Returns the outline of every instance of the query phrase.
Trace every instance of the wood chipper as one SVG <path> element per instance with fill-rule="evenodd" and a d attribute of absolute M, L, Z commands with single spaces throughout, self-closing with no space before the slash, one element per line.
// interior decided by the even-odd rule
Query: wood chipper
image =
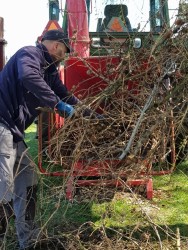
<path fill-rule="evenodd" d="M 144 186 L 146 190 L 147 199 L 152 199 L 153 193 L 152 175 L 159 175 L 171 173 L 175 163 L 173 114 L 169 107 L 169 102 L 158 109 L 160 120 L 165 132 L 160 130 L 159 125 L 146 116 L 148 110 L 152 113 L 157 101 L 160 103 L 164 96 L 169 96 L 169 88 L 161 89 L 166 79 L 167 72 L 162 72 L 162 62 L 156 61 L 154 53 L 162 43 L 160 35 L 165 30 L 169 28 L 168 1 L 162 0 L 137 1 L 137 11 L 133 3 L 124 1 L 116 1 L 66 0 L 60 6 L 59 1 L 49 0 L 50 20 L 44 31 L 60 27 L 58 23 L 59 19 L 58 13 L 63 13 L 63 30 L 68 33 L 74 52 L 66 59 L 60 70 L 61 76 L 64 83 L 70 91 L 81 100 L 81 107 L 76 107 L 78 114 L 72 121 L 61 118 L 58 114 L 47 113 L 47 120 L 44 121 L 44 114 L 40 115 L 38 125 L 39 147 L 39 170 L 45 175 L 66 177 L 66 197 L 72 200 L 75 187 L 89 185 L 100 185 L 120 187 Z M 79 112 L 83 106 L 89 107 L 95 112 L 104 116 L 101 120 L 81 118 L 83 113 Z M 170 154 L 171 164 L 159 164 L 159 158 L 164 160 Z M 44 144 L 43 132 L 44 126 L 48 129 L 47 137 Z M 170 114 L 162 117 L 161 113 Z M 159 97 L 159 87 L 162 94 Z"/>

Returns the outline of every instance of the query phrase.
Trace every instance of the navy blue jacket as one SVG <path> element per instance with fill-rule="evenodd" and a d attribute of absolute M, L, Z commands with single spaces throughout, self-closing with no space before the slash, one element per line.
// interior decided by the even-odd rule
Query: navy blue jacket
<path fill-rule="evenodd" d="M 56 66 L 53 62 L 52 59 L 44 45 L 43 44 L 35 46 L 27 46 L 20 49 L 11 57 L 0 73 L 0 122 L 8 126 L 12 133 L 15 143 L 24 139 L 24 131 L 31 125 L 35 118 L 39 115 L 40 111 L 36 110 L 37 107 L 48 107 L 53 109 L 60 99 L 74 106 L 79 100 L 70 94 L 60 78 Z"/>

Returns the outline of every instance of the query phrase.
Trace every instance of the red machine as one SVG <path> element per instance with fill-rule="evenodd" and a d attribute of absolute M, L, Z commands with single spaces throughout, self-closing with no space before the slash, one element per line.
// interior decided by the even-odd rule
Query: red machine
<path fill-rule="evenodd" d="M 83 99 L 88 96 L 95 95 L 100 91 L 106 87 L 106 81 L 99 76 L 98 71 L 110 81 L 110 77 L 115 77 L 115 75 L 106 74 L 108 65 L 113 65 L 114 70 L 119 65 L 121 58 L 118 56 L 108 56 L 110 55 L 95 56 L 91 55 L 91 45 L 94 34 L 89 32 L 88 24 L 89 22 L 88 7 L 92 3 L 89 1 L 81 0 L 77 1 L 73 0 L 66 0 L 66 8 L 67 18 L 64 26 L 65 26 L 71 39 L 71 45 L 76 53 L 76 57 L 72 56 L 66 61 L 63 70 L 63 79 L 68 89 L 74 89 L 74 94 L 80 98 Z M 75 186 L 95 185 L 124 186 L 144 186 L 146 189 L 146 196 L 148 199 L 152 199 L 153 193 L 152 175 L 168 174 L 172 170 L 164 171 L 152 171 L 152 162 L 145 161 L 145 171 L 138 171 L 137 178 L 132 180 L 127 180 L 128 174 L 126 171 L 120 172 L 116 178 L 111 173 L 111 166 L 116 167 L 120 160 L 116 159 L 107 160 L 102 162 L 94 161 L 91 164 L 87 165 L 82 161 L 76 162 L 72 168 L 67 170 L 62 165 L 62 170 L 53 172 L 49 171 L 44 167 L 42 155 L 42 115 L 39 118 L 39 168 L 42 174 L 53 176 L 63 176 L 67 178 L 66 191 L 66 196 L 70 201 L 73 197 Z M 64 125 L 64 119 L 55 114 L 49 114 L 48 125 L 48 139 L 50 142 L 52 128 L 56 127 L 57 130 Z M 54 28 L 51 22 L 57 23 L 57 20 L 50 21 L 45 30 Z M 118 32 L 117 37 L 119 33 L 118 39 L 125 39 L 122 34 Z M 56 8 L 58 1 L 50 1 Z M 101 42 L 108 38 L 104 38 L 105 34 L 102 34 Z M 126 32 L 125 37 L 130 35 L 130 33 Z M 88 179 L 80 178 L 81 177 L 92 177 Z M 90 69 L 97 74 L 92 73 L 87 69 Z M 173 148 L 172 152 L 173 158 L 175 153 Z M 151 0 L 152 6 L 156 2 Z M 131 90 L 131 82 L 129 82 L 129 87 Z"/>

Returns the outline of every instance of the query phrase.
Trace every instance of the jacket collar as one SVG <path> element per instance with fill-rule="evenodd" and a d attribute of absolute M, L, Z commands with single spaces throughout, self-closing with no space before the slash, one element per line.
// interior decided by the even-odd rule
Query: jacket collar
<path fill-rule="evenodd" d="M 42 44 L 37 44 L 39 45 L 35 46 L 41 50 L 46 62 L 46 69 L 48 69 L 48 71 L 53 72 L 57 71 L 57 66 L 50 55 L 46 47 Z"/>

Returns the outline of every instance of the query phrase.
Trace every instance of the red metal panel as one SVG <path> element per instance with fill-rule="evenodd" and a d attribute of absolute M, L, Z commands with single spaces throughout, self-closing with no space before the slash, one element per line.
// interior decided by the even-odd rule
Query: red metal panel
<path fill-rule="evenodd" d="M 83 60 L 79 58 L 69 58 L 65 63 L 65 84 L 70 91 L 71 89 L 78 98 L 83 99 L 89 96 L 93 96 L 100 92 L 106 87 L 110 80 L 114 79 L 118 73 L 110 73 L 113 69 L 117 68 L 117 67 L 120 62 L 120 57 L 105 57 L 107 56 L 99 57 L 92 57 L 86 58 Z"/>
<path fill-rule="evenodd" d="M 77 52 L 79 57 L 88 57 L 89 55 L 89 45 L 90 41 L 89 37 L 88 18 L 88 16 L 86 4 L 85 0 L 81 0 L 77 1 L 73 0 L 69 0 L 68 2 L 67 0 L 68 23 L 68 32 L 69 38 L 72 40 L 71 45 L 75 52 Z"/>

